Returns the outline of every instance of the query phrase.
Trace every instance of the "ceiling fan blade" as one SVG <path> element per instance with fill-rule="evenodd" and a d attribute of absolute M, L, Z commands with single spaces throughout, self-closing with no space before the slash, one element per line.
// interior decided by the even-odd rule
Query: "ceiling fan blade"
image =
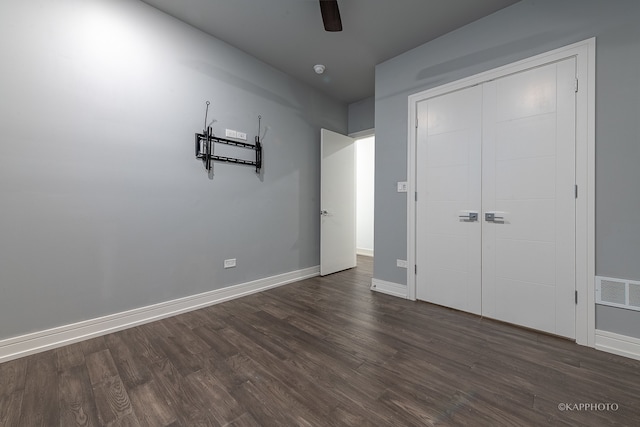
<path fill-rule="evenodd" d="M 321 12 L 325 30 L 331 32 L 335 32 L 342 31 L 342 24 L 339 10 L 337 0 L 319 0 Z"/>

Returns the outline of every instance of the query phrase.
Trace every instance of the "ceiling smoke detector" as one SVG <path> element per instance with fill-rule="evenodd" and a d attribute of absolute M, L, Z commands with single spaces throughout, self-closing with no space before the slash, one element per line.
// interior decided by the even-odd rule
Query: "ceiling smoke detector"
<path fill-rule="evenodd" d="M 320 75 L 321 74 L 323 74 L 326 68 L 325 66 L 321 64 L 317 64 L 316 66 L 315 64 L 313 68 L 316 73 Z"/>

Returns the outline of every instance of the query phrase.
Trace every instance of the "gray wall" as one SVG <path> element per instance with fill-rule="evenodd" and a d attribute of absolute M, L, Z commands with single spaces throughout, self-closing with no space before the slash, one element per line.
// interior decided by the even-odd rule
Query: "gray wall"
<path fill-rule="evenodd" d="M 347 134 L 347 108 L 259 61 L 140 2 L 129 0 L 9 0 L 0 2 L 0 53 L 3 62 L 0 83 L 0 316 L 0 339 L 6 338 L 318 265 L 319 261 L 319 128 L 323 127 Z M 203 128 L 205 100 L 211 100 L 209 116 L 216 134 L 224 136 L 224 128 L 245 131 L 251 142 L 257 131 L 257 115 L 262 115 L 264 146 L 264 173 L 258 177 L 250 167 L 216 163 L 211 180 L 194 156 L 193 134 Z M 237 269 L 223 270 L 224 258 L 237 258 Z"/>
<path fill-rule="evenodd" d="M 395 182 L 406 179 L 407 143 L 407 97 L 411 94 L 592 37 L 597 37 L 596 148 L 596 274 L 638 280 L 640 276 L 640 222 L 637 214 L 640 210 L 640 167 L 640 85 L 637 80 L 640 76 L 640 3 L 636 0 L 524 0 L 516 4 L 379 65 L 376 70 L 375 121 L 376 132 L 375 257 L 374 278 L 406 285 L 406 270 L 396 267 L 396 259 L 406 259 L 406 195 L 395 192 Z M 640 313 L 607 308 L 607 322 L 597 321 L 597 328 L 628 334 L 631 328 L 625 327 L 631 321 L 640 326 Z M 640 327 L 636 327 L 634 336 L 640 337 Z"/>
<path fill-rule="evenodd" d="M 373 129 L 375 126 L 375 97 L 370 97 L 348 105 L 348 133 L 351 134 L 362 131 Z"/>

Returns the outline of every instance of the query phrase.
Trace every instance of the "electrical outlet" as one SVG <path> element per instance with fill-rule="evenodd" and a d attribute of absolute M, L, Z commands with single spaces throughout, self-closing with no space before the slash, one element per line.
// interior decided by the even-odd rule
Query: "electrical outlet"
<path fill-rule="evenodd" d="M 236 259 L 234 258 L 232 259 L 228 259 L 224 260 L 224 269 L 236 267 Z"/>
<path fill-rule="evenodd" d="M 408 268 L 408 265 L 407 260 L 405 260 L 397 259 L 397 267 L 404 268 Z"/>
<path fill-rule="evenodd" d="M 238 130 L 237 135 L 237 139 L 243 140 L 246 141 L 247 139 L 247 134 L 243 132 L 239 132 Z"/>
<path fill-rule="evenodd" d="M 236 138 L 237 136 L 237 132 L 235 130 L 227 129 L 226 130 L 226 134 L 225 132 L 226 137 Z"/>

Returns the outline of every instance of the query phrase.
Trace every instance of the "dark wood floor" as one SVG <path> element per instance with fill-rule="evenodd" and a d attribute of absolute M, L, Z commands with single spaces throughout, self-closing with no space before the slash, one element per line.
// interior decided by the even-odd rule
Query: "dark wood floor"
<path fill-rule="evenodd" d="M 403 300 L 370 291 L 371 259 L 361 258 L 356 269 L 321 278 L 315 278 L 77 344 L 0 364 L 0 426 L 298 426 L 395 426 L 448 425 L 499 426 L 560 425 L 640 425 L 640 362 L 581 347 L 568 341 L 424 303 Z M 593 407 L 560 411 L 559 404 L 617 404 L 617 411 Z"/>

